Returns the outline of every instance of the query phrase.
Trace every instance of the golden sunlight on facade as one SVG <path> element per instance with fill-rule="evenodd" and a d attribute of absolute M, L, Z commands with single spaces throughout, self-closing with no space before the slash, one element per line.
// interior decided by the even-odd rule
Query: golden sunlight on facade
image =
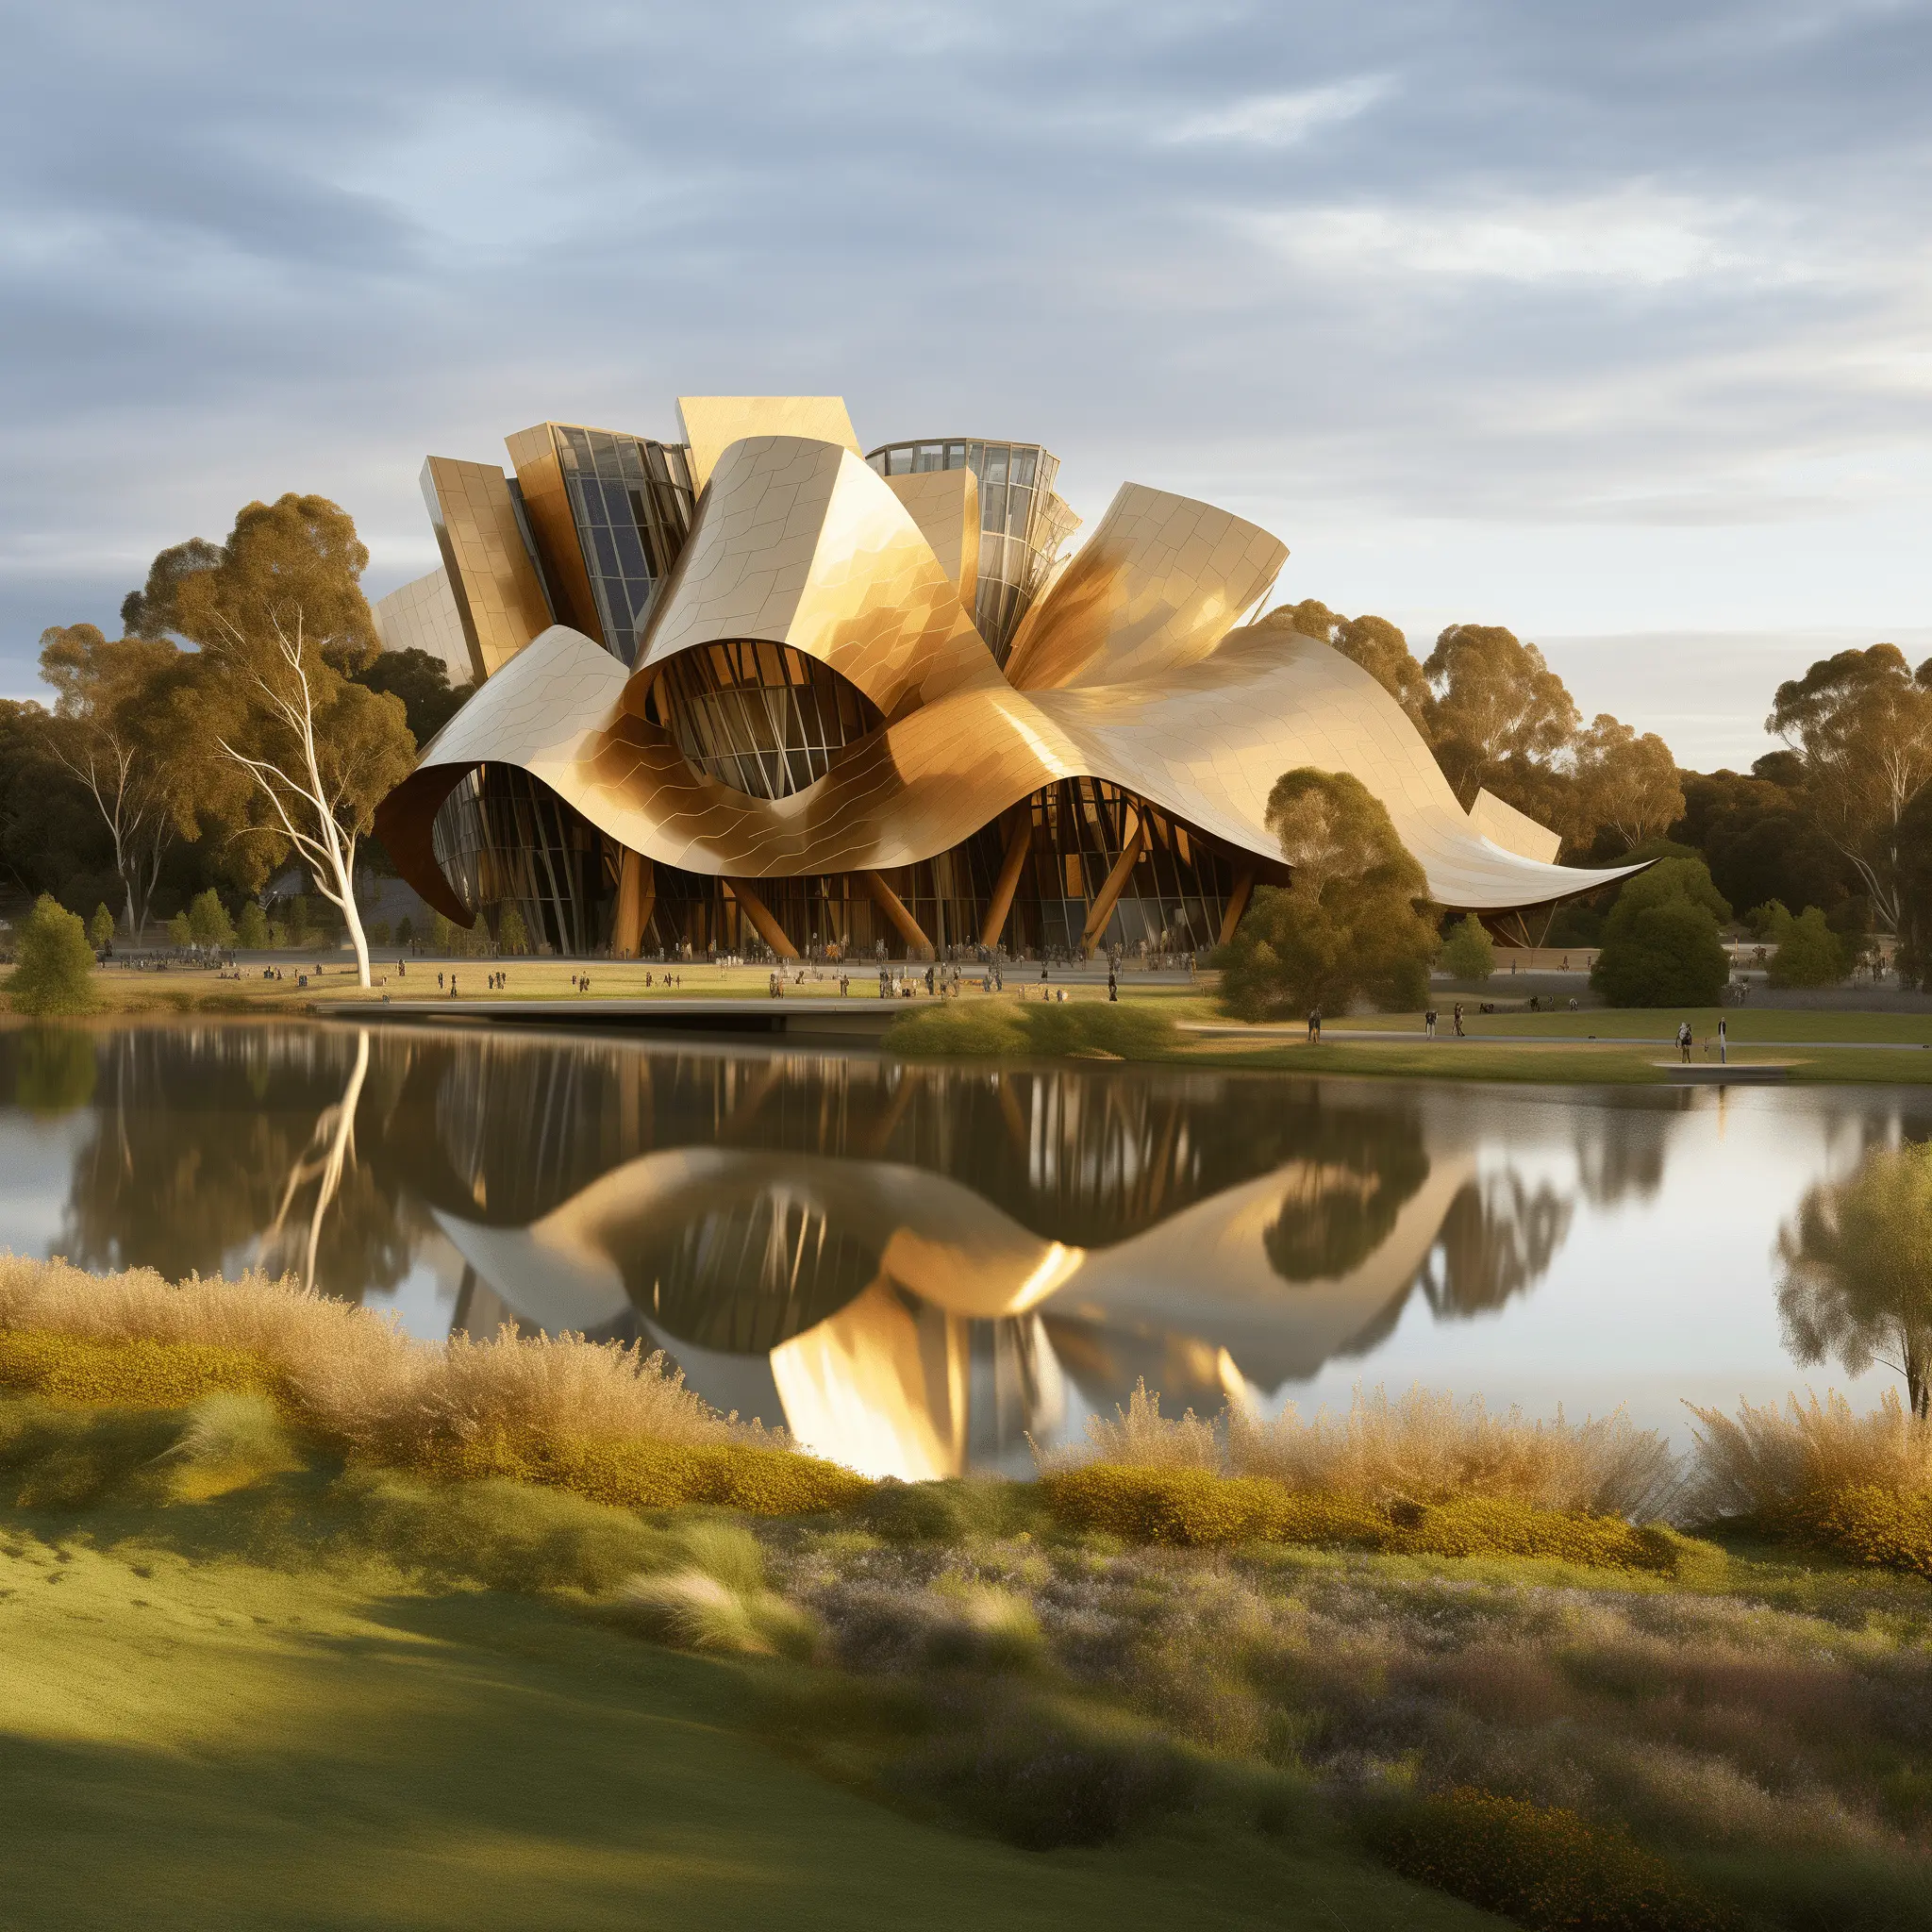
<path fill-rule="evenodd" d="M 531 935 L 558 951 L 927 958 L 982 948 L 1047 956 L 1206 950 L 1229 937 L 1255 886 L 1290 876 L 1263 818 L 1270 787 L 1298 765 L 1354 773 L 1382 800 L 1441 905 L 1488 914 L 1551 903 L 1616 876 L 1550 865 L 1552 836 L 1485 794 L 1465 813 L 1407 716 L 1373 677 L 1322 641 L 1243 622 L 1257 613 L 1289 552 L 1271 533 L 1209 505 L 1128 482 L 1071 558 L 1060 549 L 1080 522 L 1053 490 L 1058 460 L 1039 445 L 961 438 L 860 447 L 839 398 L 683 398 L 681 444 L 549 423 L 507 439 L 515 472 L 431 457 L 422 481 L 479 690 L 379 810 L 378 830 L 406 877 L 464 926 L 517 906 Z"/>

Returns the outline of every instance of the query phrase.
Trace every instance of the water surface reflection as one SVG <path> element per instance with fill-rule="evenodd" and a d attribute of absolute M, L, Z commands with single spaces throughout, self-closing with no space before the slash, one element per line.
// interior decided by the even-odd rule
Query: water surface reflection
<path fill-rule="evenodd" d="M 1026 1464 L 1027 1443 L 1061 1441 L 1144 1378 L 1175 1407 L 1339 1398 L 1358 1379 L 1420 1379 L 1545 1410 L 1630 1405 L 1642 1420 L 1674 1424 L 1677 1397 L 1725 1402 L 1790 1386 L 1769 1280 L 1777 1219 L 1813 1181 L 1846 1170 L 1866 1144 L 1931 1126 L 1921 1092 L 1494 1090 L 1092 1067 L 905 1066 L 859 1053 L 186 1022 L 94 1034 L 34 1030 L 0 1036 L 0 1148 L 15 1179 L 0 1192 L 0 1242 L 103 1268 L 147 1263 L 174 1275 L 262 1263 L 399 1314 L 417 1331 L 570 1330 L 664 1347 L 708 1397 L 867 1470 L 915 1476 Z"/>

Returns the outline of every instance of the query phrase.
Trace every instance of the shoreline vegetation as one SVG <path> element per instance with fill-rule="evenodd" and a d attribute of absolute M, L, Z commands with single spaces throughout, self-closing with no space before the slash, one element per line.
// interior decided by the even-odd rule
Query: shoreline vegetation
<path fill-rule="evenodd" d="M 1 1612 L 32 1636 L 71 1606 L 60 1646 L 9 1652 L 78 1687 L 136 1627 L 171 1630 L 173 1664 L 222 1632 L 385 1612 L 428 1662 L 434 1638 L 489 1655 L 693 1712 L 745 1752 L 739 1778 L 788 1780 L 786 1805 L 843 1803 L 903 1853 L 908 1831 L 975 1872 L 981 1915 L 1025 1896 L 1036 1854 L 1041 1900 L 1078 1857 L 1090 1905 L 1059 1905 L 1059 1923 L 1091 1924 L 1130 1880 L 1169 1900 L 1185 1866 L 1193 1914 L 1220 1924 L 1277 1923 L 1284 1895 L 1307 1898 L 1311 1923 L 1474 1925 L 1490 1911 L 1524 1925 L 1848 1927 L 1932 1925 L 1932 1781 L 1924 1759 L 1932 1685 L 1932 1431 L 1894 1399 L 1859 1417 L 1839 1398 L 1695 1416 L 1696 1448 L 1685 1458 L 1624 1417 L 1537 1423 L 1430 1392 L 1360 1394 L 1347 1416 L 1170 1418 L 1143 1388 L 1076 1451 L 1042 1457 L 1035 1480 L 873 1481 L 708 1408 L 654 1357 L 575 1338 L 414 1343 L 375 1315 L 258 1276 L 182 1282 L 0 1257 Z M 46 1766 L 37 1803 L 52 1817 L 96 1771 Z M 157 1600 L 200 1607 L 141 1624 Z M 298 1712 L 318 1691 L 275 1679 Z"/>
<path fill-rule="evenodd" d="M 1681 1018 L 1692 1025 L 1694 1065 L 1714 1064 L 1717 1022 L 1726 1024 L 1730 1064 L 1776 1061 L 1794 1083 L 1923 1083 L 1932 1078 L 1932 1014 L 1766 1008 L 1530 1011 L 1503 974 L 1489 1000 L 1499 1010 L 1481 1015 L 1475 994 L 1441 994 L 1439 1038 L 1422 1038 L 1422 1013 L 1330 1016 L 1322 1042 L 1308 1043 L 1303 1025 L 1240 1023 L 1218 1012 L 1210 974 L 1197 987 L 1124 985 L 1121 1001 L 1109 1003 L 1103 984 L 1068 982 L 1065 1004 L 1040 1000 L 1038 982 L 1014 982 L 1008 993 L 908 1002 L 885 1033 L 885 1049 L 910 1057 L 1125 1059 L 1268 1073 L 1569 1084 L 1671 1085 L 1677 1055 L 1670 1038 Z M 509 984 L 487 995 L 475 962 L 415 960 L 402 981 L 361 994 L 339 959 L 321 962 L 335 969 L 298 986 L 308 965 L 289 964 L 285 981 L 221 978 L 210 969 L 92 974 L 95 1005 L 85 1015 L 58 1017 L 52 1024 L 95 1026 L 179 1018 L 310 1018 L 323 999 L 339 1020 L 354 1003 L 380 1004 L 384 991 L 413 1000 L 435 1001 L 438 968 L 463 979 L 464 997 L 447 1002 L 454 1017 L 483 996 L 503 1008 L 536 999 L 676 1001 L 724 997 L 762 1008 L 769 997 L 766 969 L 690 967 L 678 987 L 663 987 L 664 969 L 632 962 L 496 961 Z M 835 976 L 790 989 L 791 998 L 838 997 Z M 1460 998 L 1468 1038 L 1453 1039 L 1450 1012 Z M 852 999 L 872 1002 L 874 982 L 856 974 Z M 6 1009 L 0 1025 L 46 1024 Z M 573 982 L 587 970 L 591 991 L 579 996 Z"/>

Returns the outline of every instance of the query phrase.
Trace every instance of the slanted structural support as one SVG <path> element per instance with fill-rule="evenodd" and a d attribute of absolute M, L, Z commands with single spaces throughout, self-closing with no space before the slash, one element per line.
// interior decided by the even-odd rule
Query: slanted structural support
<path fill-rule="evenodd" d="M 797 949 L 761 898 L 754 886 L 742 879 L 731 878 L 724 882 L 746 917 L 767 945 L 782 959 L 794 960 L 800 957 Z"/>
<path fill-rule="evenodd" d="M 919 955 L 929 958 L 935 957 L 933 945 L 905 904 L 878 872 L 868 870 L 859 874 L 873 897 L 910 948 Z"/>
<path fill-rule="evenodd" d="M 1144 813 L 1133 813 L 1133 825 L 1120 856 L 1109 872 L 1090 909 L 1082 938 L 1083 952 L 1090 957 L 1096 950 L 1119 899 L 1146 845 L 1147 830 Z"/>
<path fill-rule="evenodd" d="M 1033 815 L 1030 799 L 1021 804 L 1007 838 L 1002 865 L 981 933 L 980 945 L 989 950 L 997 946 L 1008 917 L 1031 842 Z"/>

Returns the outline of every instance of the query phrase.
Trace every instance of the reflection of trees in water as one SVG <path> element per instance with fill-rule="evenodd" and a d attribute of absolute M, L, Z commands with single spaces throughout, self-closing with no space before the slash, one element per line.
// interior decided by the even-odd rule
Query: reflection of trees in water
<path fill-rule="evenodd" d="M 292 1173 L 303 1163 L 321 1113 L 339 1105 L 357 1058 L 353 1038 L 320 1030 L 216 1025 L 118 1030 L 100 1041 L 92 1130 L 75 1157 L 60 1243 L 71 1259 L 92 1270 L 151 1265 L 171 1278 L 251 1257 L 258 1239 L 275 1224 Z M 312 1266 L 318 1286 L 351 1298 L 398 1282 L 408 1268 L 413 1236 L 392 1177 L 359 1160 L 342 1168 L 314 1245 Z M 358 1112 L 364 1131 L 392 1105 L 402 1069 L 394 1049 L 374 1055 Z M 298 1198 L 286 1210 L 302 1221 L 295 1266 L 308 1258 L 308 1220 Z"/>
<path fill-rule="evenodd" d="M 1628 1096 L 1598 1094 L 1573 1109 L 1575 1156 L 1582 1192 L 1591 1204 L 1602 1207 L 1653 1198 L 1662 1185 L 1670 1141 L 1693 1097 L 1688 1089 L 1662 1101 L 1655 1095 Z"/>
<path fill-rule="evenodd" d="M 1374 1107 L 1333 1105 L 1317 1091 L 1277 1124 L 1273 1145 L 1287 1157 L 1281 1203 L 1262 1240 L 1272 1267 L 1285 1280 L 1297 1283 L 1338 1277 L 1358 1267 L 1389 1237 L 1402 1209 L 1426 1181 L 1430 1171 L 1418 1108 L 1404 1096 Z"/>
<path fill-rule="evenodd" d="M 88 1105 L 97 1083 L 94 1036 L 79 1028 L 36 1024 L 0 1038 L 0 1055 L 4 1055 L 5 1074 L 0 1075 L 0 1090 L 11 1093 L 18 1108 L 38 1116 L 57 1116 Z"/>
<path fill-rule="evenodd" d="M 1531 1188 L 1518 1174 L 1506 1172 L 1473 1180 L 1458 1191 L 1444 1218 L 1438 1239 L 1416 1281 L 1438 1319 L 1462 1318 L 1495 1310 L 1517 1294 L 1527 1291 L 1546 1273 L 1569 1231 L 1574 1204 L 1544 1182 Z"/>
<path fill-rule="evenodd" d="M 1777 1250 L 1785 1271 L 1776 1292 L 1786 1345 L 1799 1365 L 1811 1366 L 1834 1356 L 1849 1374 L 1860 1375 L 1879 1362 L 1905 1377 L 1910 1407 L 1923 1417 L 1932 1406 L 1932 1147 L 1909 1142 L 1898 1148 L 1873 1148 L 1844 1182 L 1816 1186 L 1807 1192 L 1794 1218 L 1781 1229 Z"/>

